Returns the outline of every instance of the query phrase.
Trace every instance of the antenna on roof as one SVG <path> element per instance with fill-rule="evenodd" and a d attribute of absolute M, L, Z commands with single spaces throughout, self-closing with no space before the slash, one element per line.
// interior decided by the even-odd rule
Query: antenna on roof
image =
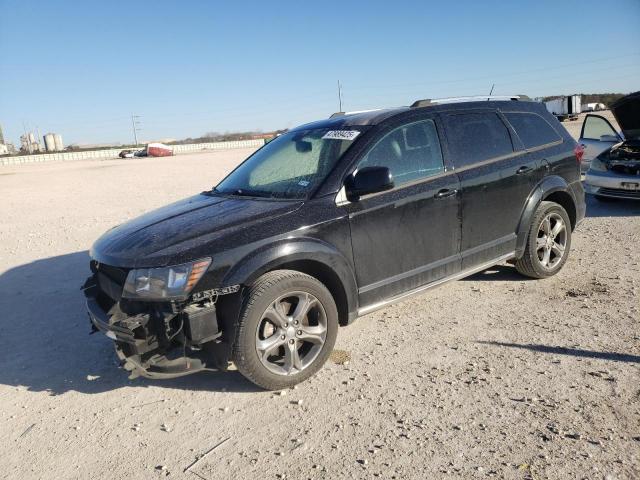
<path fill-rule="evenodd" d="M 494 89 L 495 85 L 495 83 L 494 83 L 491 88 L 490 91 L 489 96 L 492 96 L 492 93 Z"/>
<path fill-rule="evenodd" d="M 341 112 L 342 112 L 342 89 L 341 84 L 339 79 L 338 82 L 338 93 L 339 107 L 338 111 Z"/>

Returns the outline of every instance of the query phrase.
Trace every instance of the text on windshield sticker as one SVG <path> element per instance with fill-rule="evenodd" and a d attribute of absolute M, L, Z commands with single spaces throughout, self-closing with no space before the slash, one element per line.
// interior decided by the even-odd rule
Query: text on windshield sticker
<path fill-rule="evenodd" d="M 327 139 L 346 140 L 351 141 L 355 139 L 360 133 L 359 131 L 355 130 L 335 130 L 329 131 L 321 138 L 323 139 Z"/>

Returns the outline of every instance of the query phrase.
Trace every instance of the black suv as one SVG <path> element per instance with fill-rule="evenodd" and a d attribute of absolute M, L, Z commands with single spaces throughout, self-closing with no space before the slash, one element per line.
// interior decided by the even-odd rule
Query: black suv
<path fill-rule="evenodd" d="M 91 276 L 84 286 L 92 326 L 114 340 L 117 353 L 132 377 L 169 378 L 212 368 L 225 370 L 232 361 L 243 375 L 266 389 L 279 389 L 301 382 L 319 370 L 332 351 L 339 326 L 405 297 L 508 261 L 523 275 L 541 279 L 557 273 L 568 258 L 572 231 L 585 215 L 584 191 L 580 181 L 581 149 L 543 105 L 518 96 L 417 101 L 410 107 L 335 115 L 294 129 L 260 148 L 214 188 L 114 227 L 92 245 Z"/>

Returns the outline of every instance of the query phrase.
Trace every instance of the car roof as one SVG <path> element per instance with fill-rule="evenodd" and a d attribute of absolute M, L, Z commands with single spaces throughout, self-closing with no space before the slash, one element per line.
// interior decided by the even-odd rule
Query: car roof
<path fill-rule="evenodd" d="M 376 125 L 387 119 L 411 109 L 408 107 L 397 108 L 381 109 L 355 113 L 346 113 L 342 115 L 332 115 L 330 118 L 319 120 L 296 127 L 294 130 L 303 130 L 319 128 L 340 128 L 356 126 Z"/>
<path fill-rule="evenodd" d="M 406 106 L 393 108 L 372 110 L 356 112 L 339 112 L 334 114 L 329 118 L 312 122 L 296 127 L 291 131 L 327 128 L 337 129 L 358 126 L 367 126 L 380 124 L 384 121 L 401 114 L 412 111 L 436 112 L 488 108 L 488 97 L 482 97 L 483 101 L 476 100 L 470 101 L 459 101 L 454 98 L 452 102 L 423 100 L 416 101 L 413 106 Z M 542 108 L 546 111 L 542 103 L 529 100 L 528 98 L 520 100 L 516 99 L 510 100 L 491 100 L 490 108 L 498 108 L 505 111 L 534 111 Z"/>

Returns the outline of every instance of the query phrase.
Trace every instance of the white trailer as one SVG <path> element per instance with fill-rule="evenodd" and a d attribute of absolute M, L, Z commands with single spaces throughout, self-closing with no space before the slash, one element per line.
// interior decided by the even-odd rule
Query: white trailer
<path fill-rule="evenodd" d="M 606 110 L 607 106 L 602 103 L 587 103 L 585 107 L 584 105 L 582 111 L 585 112 L 597 111 Z"/>
<path fill-rule="evenodd" d="M 559 121 L 569 120 L 573 120 L 577 119 L 582 110 L 581 99 L 581 95 L 568 95 L 544 102 L 548 111 L 558 118 Z"/>

